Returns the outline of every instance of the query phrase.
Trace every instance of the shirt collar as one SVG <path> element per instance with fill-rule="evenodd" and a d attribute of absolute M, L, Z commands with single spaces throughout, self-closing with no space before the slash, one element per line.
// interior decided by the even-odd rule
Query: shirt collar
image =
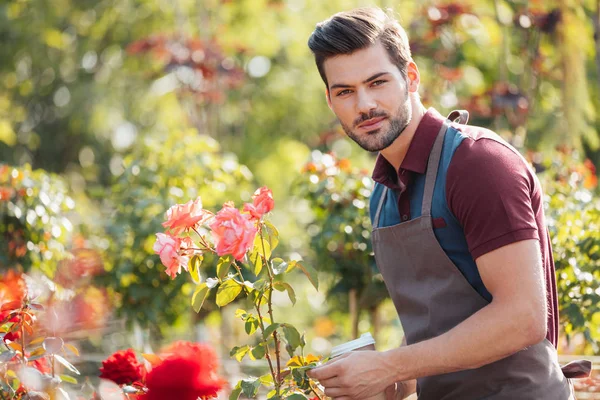
<path fill-rule="evenodd" d="M 406 155 L 400 167 L 399 171 L 395 171 L 393 166 L 380 154 L 378 155 L 372 175 L 373 180 L 390 187 L 396 186 L 397 176 L 403 170 L 411 171 L 422 174 L 426 171 L 428 158 L 438 133 L 445 119 L 438 111 L 433 108 L 429 108 L 422 118 L 411 141 Z"/>

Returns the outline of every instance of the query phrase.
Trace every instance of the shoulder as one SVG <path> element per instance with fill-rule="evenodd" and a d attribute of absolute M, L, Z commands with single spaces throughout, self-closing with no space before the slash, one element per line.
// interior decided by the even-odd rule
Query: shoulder
<path fill-rule="evenodd" d="M 448 169 L 447 184 L 453 184 L 465 179 L 473 183 L 478 182 L 487 186 L 513 184 L 517 182 L 524 184 L 531 190 L 535 184 L 535 175 L 529 164 L 517 150 L 493 131 L 481 127 L 452 124 L 454 128 L 458 130 L 462 139 L 456 148 Z"/>
<path fill-rule="evenodd" d="M 448 168 L 446 180 L 446 198 L 449 209 L 463 228 L 473 258 L 507 244 L 520 240 L 538 238 L 536 216 L 541 206 L 541 188 L 533 171 L 518 151 L 492 131 L 482 128 L 461 125 L 459 128 L 464 138 L 456 150 Z"/>

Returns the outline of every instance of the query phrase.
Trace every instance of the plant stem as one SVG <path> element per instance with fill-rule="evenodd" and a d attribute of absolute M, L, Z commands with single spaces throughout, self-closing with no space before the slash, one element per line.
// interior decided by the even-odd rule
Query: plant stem
<path fill-rule="evenodd" d="M 52 376 L 54 379 L 55 375 L 55 361 L 54 354 L 52 354 L 51 359 Z"/>
<path fill-rule="evenodd" d="M 22 312 L 21 317 L 21 345 L 22 357 L 22 361 L 23 365 L 26 365 L 25 350 L 25 332 L 24 325 L 25 321 L 24 316 L 24 312 Z"/>
<path fill-rule="evenodd" d="M 270 370 L 272 376 L 277 388 L 278 388 L 278 384 L 276 380 L 277 377 L 275 373 L 271 359 L 269 353 L 269 348 L 266 339 L 264 340 L 265 350 L 266 348 L 265 354 Z M 254 304 L 259 317 L 259 324 L 263 338 L 264 338 L 264 333 L 265 329 L 263 319 L 261 315 L 260 308 L 259 303 L 260 305 L 260 299 L 258 304 Z M 242 274 L 241 268 L 237 265 L 237 261 L 234 260 L 233 264 L 242 282 L 246 282 L 245 281 Z M 243 287 L 248 295 L 248 288 L 244 285 Z M 277 394 L 279 394 L 279 390 L 277 390 Z M 270 321 L 273 323 L 273 320 Z"/>
<path fill-rule="evenodd" d="M 314 388 L 312 384 L 313 383 L 309 381 L 309 384 L 311 388 L 311 390 L 319 400 L 323 400 L 322 399 Z"/>
<path fill-rule="evenodd" d="M 196 228 L 192 228 L 194 231 L 198 236 L 200 238 L 201 244 L 205 246 L 205 250 L 211 251 L 214 252 L 214 249 L 210 247 L 210 245 L 205 241 L 204 237 L 200 234 Z"/>
<path fill-rule="evenodd" d="M 263 252 L 262 257 L 264 262 L 267 269 L 268 274 L 270 282 L 270 286 L 268 296 L 268 311 L 272 324 L 274 321 L 272 305 L 272 296 L 274 280 L 272 271 L 269 263 L 266 256 L 266 252 L 264 244 L 263 227 L 261 223 L 260 228 L 261 245 Z M 276 390 L 276 394 L 279 395 L 281 383 L 281 376 L 280 353 L 280 343 L 276 329 L 273 334 L 275 346 L 277 369 Z"/>

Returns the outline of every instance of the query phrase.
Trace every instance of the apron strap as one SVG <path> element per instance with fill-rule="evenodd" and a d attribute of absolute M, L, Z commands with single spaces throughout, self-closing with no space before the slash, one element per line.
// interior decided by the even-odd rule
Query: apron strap
<path fill-rule="evenodd" d="M 469 119 L 469 112 L 465 110 L 454 110 L 448 115 L 447 119 L 448 119 L 453 122 L 457 122 L 460 124 L 467 124 Z"/>
<path fill-rule="evenodd" d="M 429 157 L 426 175 L 422 207 L 422 216 L 431 216 L 431 208 L 435 184 L 437 176 L 438 168 L 441 157 L 443 143 L 446 131 L 449 127 L 448 120 L 445 120 L 437 136 Z"/>
<path fill-rule="evenodd" d="M 373 227 L 374 229 L 379 227 L 379 222 L 380 214 L 386 199 L 387 193 L 389 189 L 385 186 L 384 187 L 383 192 L 380 199 L 376 212 L 373 223 Z"/>

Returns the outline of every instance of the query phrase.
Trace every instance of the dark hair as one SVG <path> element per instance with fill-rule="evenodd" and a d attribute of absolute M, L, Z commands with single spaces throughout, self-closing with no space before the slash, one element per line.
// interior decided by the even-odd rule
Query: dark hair
<path fill-rule="evenodd" d="M 317 24 L 308 41 L 308 45 L 315 57 L 316 65 L 323 80 L 327 87 L 328 83 L 324 69 L 324 61 L 331 57 L 350 54 L 358 50 L 364 49 L 380 41 L 386 50 L 390 59 L 399 69 L 403 76 L 406 76 L 406 67 L 411 58 L 411 53 L 406 33 L 397 20 L 380 8 L 372 7 L 360 8 L 335 14 L 330 18 Z"/>

